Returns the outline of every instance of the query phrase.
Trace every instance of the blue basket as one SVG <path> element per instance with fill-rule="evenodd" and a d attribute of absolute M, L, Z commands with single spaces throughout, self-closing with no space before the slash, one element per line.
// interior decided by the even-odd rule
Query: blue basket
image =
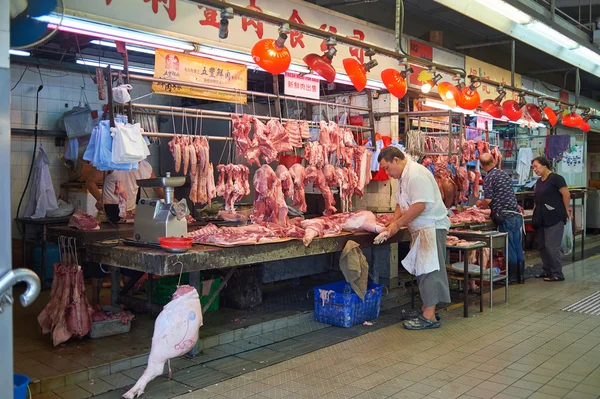
<path fill-rule="evenodd" d="M 368 320 L 376 319 L 379 316 L 383 285 L 368 283 L 367 293 L 363 302 L 354 292 L 349 283 L 342 281 L 315 287 L 313 288 L 315 305 L 315 319 L 320 322 L 335 325 L 342 327 L 350 327 Z M 320 290 L 330 291 L 334 291 L 324 303 L 320 296 Z"/>

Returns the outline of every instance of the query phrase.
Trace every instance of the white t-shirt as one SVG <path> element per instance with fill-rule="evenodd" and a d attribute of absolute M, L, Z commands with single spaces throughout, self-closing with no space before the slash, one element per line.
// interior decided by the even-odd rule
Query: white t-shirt
<path fill-rule="evenodd" d="M 104 204 L 119 204 L 119 197 L 114 193 L 116 181 L 121 181 L 125 188 L 127 196 L 126 209 L 128 211 L 135 210 L 137 193 L 139 188 L 136 181 L 138 180 L 151 178 L 152 170 L 152 166 L 145 160 L 141 160 L 138 166 L 138 170 L 126 171 L 114 170 L 105 176 L 103 188 L 103 200 Z"/>
<path fill-rule="evenodd" d="M 407 163 L 400 178 L 398 180 L 398 188 L 396 194 L 396 202 L 400 207 L 403 212 L 407 210 L 413 204 L 422 202 L 426 204 L 424 210 L 408 227 L 415 230 L 434 223 L 436 228 L 448 230 L 451 224 L 437 184 L 431 172 L 422 165 L 407 158 Z"/>

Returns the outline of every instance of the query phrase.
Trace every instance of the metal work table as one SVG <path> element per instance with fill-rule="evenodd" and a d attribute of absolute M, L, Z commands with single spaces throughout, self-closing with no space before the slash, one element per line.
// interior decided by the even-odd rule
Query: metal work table
<path fill-rule="evenodd" d="M 47 234 L 49 240 L 56 240 L 60 236 L 65 236 L 75 238 L 79 247 L 84 248 L 93 243 L 106 240 L 113 238 L 128 238 L 133 236 L 133 223 L 120 223 L 118 224 L 102 223 L 99 230 L 84 231 L 71 227 L 67 226 L 49 227 Z"/>
<path fill-rule="evenodd" d="M 161 312 L 162 306 L 152 304 L 152 276 L 177 275 L 181 273 L 189 273 L 190 285 L 200 289 L 200 272 L 208 270 L 229 269 L 221 285 L 204 307 L 209 308 L 211 302 L 222 289 L 238 266 L 242 266 L 342 251 L 347 242 L 351 240 L 356 242 L 363 248 L 372 247 L 375 234 L 362 231 L 328 238 L 314 239 L 307 248 L 300 239 L 276 243 L 227 247 L 196 245 L 186 253 L 174 254 L 158 249 L 123 245 L 109 246 L 92 243 L 87 247 L 86 256 L 88 261 L 114 266 L 111 270 L 112 281 L 111 296 L 111 303 L 117 306 L 121 300 L 128 305 L 142 305 L 139 298 L 123 297 L 123 292 L 119 293 L 120 267 L 148 274 L 148 299 L 142 304 L 149 313 Z M 387 240 L 385 245 L 402 241 L 406 230 L 402 229 L 399 233 Z"/>
<path fill-rule="evenodd" d="M 463 292 L 464 300 L 463 298 L 464 317 L 468 317 L 468 299 L 469 281 L 468 260 L 468 253 L 474 250 L 480 249 L 485 247 L 486 245 L 480 242 L 473 245 L 467 247 L 455 246 L 447 246 L 446 249 L 447 251 L 454 250 L 458 251 L 462 253 L 464 262 L 463 285 Z M 480 312 L 483 312 L 483 296 L 481 291 L 480 298 Z M 480 272 L 480 286 L 483 287 L 483 273 Z M 482 255 L 479 259 L 483 259 Z"/>
<path fill-rule="evenodd" d="M 27 267 L 25 260 L 26 251 L 27 225 L 33 225 L 42 226 L 42 234 L 41 243 L 42 247 L 41 266 L 41 275 L 40 277 L 42 290 L 45 288 L 46 264 L 47 239 L 49 227 L 47 226 L 58 225 L 67 225 L 70 219 L 70 215 L 66 217 L 33 219 L 28 217 L 18 218 L 16 221 L 22 225 L 22 257 L 23 267 Z"/>
<path fill-rule="evenodd" d="M 508 250 L 508 234 L 496 231 L 478 232 L 462 232 L 449 231 L 448 234 L 469 241 L 481 241 L 485 243 L 484 247 L 488 247 L 490 250 L 490 269 L 489 278 L 490 286 L 490 308 L 493 308 L 493 283 L 497 281 L 505 280 L 505 302 L 508 302 L 508 254 L 506 253 Z M 493 274 L 491 271 L 493 267 L 493 249 L 505 248 L 505 252 L 504 256 L 505 260 L 505 273 L 493 278 Z M 483 285 L 480 286 L 481 292 L 483 295 Z M 455 247 L 447 247 L 450 248 L 455 249 Z"/>

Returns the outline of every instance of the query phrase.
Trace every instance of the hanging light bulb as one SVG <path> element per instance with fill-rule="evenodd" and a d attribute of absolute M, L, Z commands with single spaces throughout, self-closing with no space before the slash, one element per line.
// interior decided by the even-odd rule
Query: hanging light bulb
<path fill-rule="evenodd" d="M 481 109 L 490 115 L 495 118 L 501 118 L 503 115 L 503 110 L 500 104 L 504 98 L 506 94 L 502 87 L 498 87 L 498 92 L 499 94 L 497 98 L 493 100 L 489 99 L 484 100 L 480 105 Z"/>
<path fill-rule="evenodd" d="M 455 108 L 457 105 L 457 100 L 460 96 L 460 83 L 457 85 L 455 85 L 450 82 L 442 82 L 438 84 L 438 93 L 442 101 L 451 108 Z M 458 76 L 453 79 L 457 80 L 461 80 L 459 76 Z"/>
<path fill-rule="evenodd" d="M 571 110 L 571 112 L 564 116 L 563 116 L 562 120 L 562 124 L 565 126 L 570 127 L 579 127 L 583 121 L 583 119 L 581 115 L 576 113 L 574 106 Z"/>
<path fill-rule="evenodd" d="M 413 69 L 409 67 L 406 60 L 402 61 L 406 65 L 404 70 L 400 72 L 395 69 L 391 68 L 383 70 L 381 74 L 381 78 L 387 90 L 393 95 L 399 99 L 403 98 L 407 91 L 407 81 L 406 81 L 408 74 L 412 73 Z"/>
<path fill-rule="evenodd" d="M 579 127 L 580 127 L 580 129 L 586 133 L 588 133 L 591 129 L 589 122 L 590 117 L 589 116 L 585 118 L 584 118 L 582 122 Z"/>
<path fill-rule="evenodd" d="M 369 61 L 364 64 L 360 64 L 360 62 L 354 58 L 347 58 L 343 60 L 343 65 L 347 75 L 350 79 L 357 91 L 362 91 L 366 86 L 367 79 L 366 75 L 371 69 L 378 65 L 377 61 L 371 58 L 376 54 L 371 48 L 365 52 L 365 55 L 369 57 Z"/>
<path fill-rule="evenodd" d="M 233 9 L 229 7 L 222 10 L 220 15 L 221 19 L 220 18 L 219 34 L 218 34 L 220 39 L 227 39 L 228 37 L 229 31 L 228 26 L 229 28 L 229 20 L 234 18 Z"/>
<path fill-rule="evenodd" d="M 471 77 L 471 81 L 470 85 L 466 86 L 462 85 L 459 96 L 456 100 L 457 105 L 461 108 L 467 110 L 474 110 L 479 106 L 481 101 L 479 93 L 476 89 L 480 86 L 480 82 L 475 78 Z"/>
<path fill-rule="evenodd" d="M 520 94 L 520 100 L 519 102 L 512 100 L 508 100 L 503 103 L 502 106 L 504 114 L 509 120 L 515 122 L 519 120 L 523 115 L 523 108 L 526 103 L 524 100 L 524 96 Z"/>
<path fill-rule="evenodd" d="M 279 36 L 277 40 L 269 39 L 263 39 L 257 42 L 252 49 L 251 54 L 254 61 L 261 68 L 272 74 L 279 74 L 287 71 L 291 62 L 291 56 L 289 51 L 285 46 L 285 42 L 290 32 L 289 24 L 283 24 L 279 30 Z"/>
<path fill-rule="evenodd" d="M 336 71 L 332 64 L 332 60 L 337 51 L 334 46 L 337 44 L 335 38 L 329 38 L 327 41 L 327 51 L 322 55 L 320 55 L 313 53 L 306 55 L 303 60 L 309 68 L 330 83 L 334 82 L 336 75 Z"/>
<path fill-rule="evenodd" d="M 430 92 L 435 85 L 443 78 L 440 74 L 435 73 L 435 72 L 434 68 L 432 71 L 433 75 L 432 79 L 425 82 L 421 87 L 421 89 L 422 93 L 426 94 Z"/>
<path fill-rule="evenodd" d="M 558 119 L 557 115 L 553 109 L 547 105 L 543 99 L 541 99 L 539 103 L 539 106 L 543 111 L 548 121 L 552 127 L 555 126 L 558 121 Z"/>

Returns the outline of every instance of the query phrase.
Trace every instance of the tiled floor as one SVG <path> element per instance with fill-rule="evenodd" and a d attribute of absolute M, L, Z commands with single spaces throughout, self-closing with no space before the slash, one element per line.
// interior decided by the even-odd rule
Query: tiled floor
<path fill-rule="evenodd" d="M 351 329 L 332 327 L 315 331 L 258 349 L 238 348 L 231 357 L 223 357 L 228 344 L 205 351 L 204 355 L 192 360 L 178 359 L 171 363 L 176 370 L 170 382 L 163 376 L 150 383 L 143 397 L 164 399 L 241 398 L 423 398 L 451 399 L 456 398 L 566 398 L 583 399 L 600 397 L 600 317 L 560 311 L 565 307 L 598 290 L 600 286 L 600 256 L 595 256 L 565 267 L 566 282 L 546 283 L 540 280 L 528 280 L 525 285 L 511 286 L 508 306 L 503 303 L 503 290 L 496 291 L 493 311 L 486 307 L 483 315 L 472 309 L 472 318 L 461 318 L 462 308 L 442 313 L 443 327 L 438 330 L 419 332 L 405 331 L 397 321 L 397 310 L 384 311 L 373 327 L 357 326 Z M 143 372 L 144 365 L 128 371 L 77 383 L 33 398 L 83 398 L 92 396 L 106 399 L 119 398 Z M 266 333 L 249 340 L 264 338 Z M 308 324 L 296 328 L 308 328 Z"/>

